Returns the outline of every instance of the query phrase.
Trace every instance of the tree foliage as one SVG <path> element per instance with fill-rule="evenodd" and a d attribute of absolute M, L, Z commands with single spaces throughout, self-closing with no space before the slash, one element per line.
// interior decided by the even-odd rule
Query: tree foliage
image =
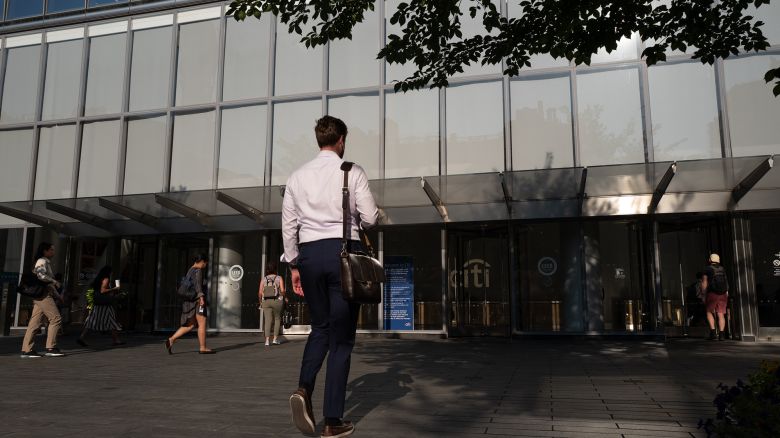
<path fill-rule="evenodd" d="M 590 64 L 591 57 L 604 47 L 609 53 L 616 49 L 620 39 L 637 33 L 646 46 L 642 55 L 649 66 L 664 61 L 669 50 L 691 51 L 693 58 L 707 64 L 739 54 L 766 50 L 770 45 L 761 30 L 762 22 L 749 15 L 749 10 L 769 4 L 771 0 L 639 0 L 625 1 L 581 0 L 510 0 L 520 11 L 517 17 L 503 17 L 494 0 L 402 0 L 395 11 L 388 11 L 390 23 L 400 27 L 400 34 L 390 34 L 385 47 L 376 56 L 390 63 L 413 63 L 418 69 L 413 75 L 395 84 L 396 90 L 447 86 L 449 77 L 471 64 L 497 64 L 505 60 L 505 74 L 512 76 L 530 65 L 533 55 L 549 54 L 556 58 L 565 58 L 577 64 Z M 233 0 L 227 12 L 239 21 L 251 17 L 260 18 L 263 14 L 272 13 L 308 47 L 326 44 L 329 40 L 351 39 L 353 26 L 363 21 L 366 12 L 375 8 L 375 0 Z M 465 38 L 462 29 L 464 19 L 476 19 L 482 23 L 484 32 Z M 766 72 L 766 82 L 775 81 L 774 94 L 780 96 L 780 68 Z"/>

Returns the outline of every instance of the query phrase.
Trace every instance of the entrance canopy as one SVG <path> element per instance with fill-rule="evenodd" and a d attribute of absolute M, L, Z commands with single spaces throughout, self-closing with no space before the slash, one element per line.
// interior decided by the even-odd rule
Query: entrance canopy
<path fill-rule="evenodd" d="M 497 221 L 513 219 L 540 219 L 780 209 L 780 170 L 774 167 L 772 157 L 762 156 L 650 163 L 441 176 L 427 176 L 369 181 L 369 185 L 381 212 L 381 225 Z M 24 201 L 0 203 L 0 214 L 5 214 L 40 226 L 52 228 L 63 234 L 96 236 L 239 231 L 280 228 L 284 186 L 257 187 L 68 199 Z"/>

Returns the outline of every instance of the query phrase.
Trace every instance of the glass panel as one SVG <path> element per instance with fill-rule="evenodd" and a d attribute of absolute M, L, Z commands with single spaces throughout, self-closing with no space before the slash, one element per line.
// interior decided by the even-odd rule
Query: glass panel
<path fill-rule="evenodd" d="M 752 5 L 748 8 L 747 13 L 757 18 L 754 22 L 759 20 L 764 23 L 761 29 L 771 45 L 776 45 L 780 44 L 780 3 L 775 2 L 773 3 L 765 3 L 756 10 Z"/>
<path fill-rule="evenodd" d="M 586 166 L 605 164 L 615 164 L 644 162 L 643 127 L 640 103 L 638 72 L 635 68 L 594 73 L 577 73 L 578 114 L 581 160 L 581 165 Z"/>
<path fill-rule="evenodd" d="M 567 67 L 569 66 L 569 61 L 564 58 L 559 58 L 557 59 L 548 54 L 537 54 L 531 56 L 530 59 L 531 67 L 523 67 L 526 68 L 544 68 Z M 509 18 L 522 17 L 522 9 L 519 2 L 507 2 L 508 14 Z"/>
<path fill-rule="evenodd" d="M 472 38 L 478 35 L 486 35 L 487 33 L 483 23 L 482 10 L 478 11 L 475 17 L 471 18 L 469 10 L 472 6 L 471 2 L 462 2 L 460 8 L 463 14 L 460 18 L 461 22 L 461 31 L 464 39 Z M 456 73 L 453 77 L 460 77 L 472 75 L 489 74 L 496 74 L 501 73 L 501 64 L 491 65 L 481 65 L 481 59 L 463 67 L 464 73 Z M 492 1 L 500 12 L 500 6 L 496 0 Z M 495 31 L 490 34 L 495 34 Z"/>
<path fill-rule="evenodd" d="M 448 284 L 453 310 L 449 324 L 454 333 L 469 335 L 504 335 L 508 333 L 510 316 L 509 299 L 509 279 L 508 246 L 506 234 L 499 230 L 490 230 L 483 227 L 479 232 L 456 232 L 448 233 L 449 240 L 448 251 Z"/>
<path fill-rule="evenodd" d="M 163 191 L 165 154 L 167 149 L 165 142 L 166 134 L 166 117 L 158 117 L 154 118 L 142 119 L 128 121 L 127 132 L 127 145 L 125 171 L 124 194 L 153 193 Z"/>
<path fill-rule="evenodd" d="M 215 268 L 218 286 L 216 303 L 212 307 L 216 313 L 216 328 L 220 330 L 251 329 L 259 329 L 260 325 L 260 315 L 262 311 L 258 309 L 258 286 L 263 277 L 262 268 L 262 236 L 258 233 L 250 234 L 233 234 L 219 236 L 216 243 L 218 258 Z M 237 265 L 243 267 L 243 277 L 235 282 L 230 275 L 230 268 Z M 280 325 L 280 333 L 284 330 Z"/>
<path fill-rule="evenodd" d="M 71 10 L 84 8 L 85 4 L 85 0 L 48 0 L 47 7 L 47 13 L 52 13 Z"/>
<path fill-rule="evenodd" d="M 392 64 L 387 62 L 385 63 L 386 75 L 386 83 L 402 80 L 412 75 L 417 69 L 413 62 L 402 64 Z M 401 27 L 397 24 L 391 24 L 390 20 L 393 14 L 397 11 L 398 7 L 402 0 L 385 0 L 385 29 L 386 35 L 396 34 L 394 35 L 402 36 Z"/>
<path fill-rule="evenodd" d="M 323 52 L 322 46 L 312 49 L 307 49 L 300 41 L 301 36 L 289 33 L 286 25 L 278 23 L 276 37 L 276 62 L 275 85 L 275 95 L 283 95 L 318 91 L 322 90 Z"/>
<path fill-rule="evenodd" d="M 646 316 L 650 313 L 651 297 L 645 296 L 641 284 L 639 237 L 636 224 L 630 223 L 600 221 L 585 223 L 585 250 L 586 286 L 588 290 L 588 301 L 590 321 L 589 330 L 624 331 L 630 332 L 648 330 L 654 330 Z"/>
<path fill-rule="evenodd" d="M 251 17 L 243 22 L 238 22 L 231 18 L 227 18 L 227 28 L 225 52 L 223 100 L 245 99 L 264 96 L 268 96 L 268 70 L 270 39 L 270 25 L 271 15 L 266 14 L 259 20 Z"/>
<path fill-rule="evenodd" d="M 591 57 L 591 63 L 594 64 L 599 63 L 632 60 L 636 60 L 638 56 L 639 37 L 637 33 L 633 33 L 631 38 L 621 38 L 616 49 L 609 53 L 603 48 L 598 51 L 599 52 Z"/>
<path fill-rule="evenodd" d="M 391 228 L 384 231 L 384 257 L 389 259 L 396 257 L 404 259 L 406 263 L 411 263 L 413 267 L 414 319 L 414 330 L 441 330 L 443 321 L 442 308 L 442 287 L 441 234 L 439 228 L 422 226 L 417 226 L 413 228 Z"/>
<path fill-rule="evenodd" d="M 172 27 L 164 27 L 153 29 L 134 31 L 131 75 L 130 98 L 130 111 L 159 108 L 167 106 L 170 80 L 171 38 Z"/>
<path fill-rule="evenodd" d="M 404 93 L 387 93 L 385 100 L 386 109 L 385 122 L 385 178 L 393 178 L 411 176 L 427 176 L 439 174 L 439 96 L 437 90 L 423 90 Z"/>
<path fill-rule="evenodd" d="M 714 70 L 712 66 L 706 66 L 697 62 L 650 67 L 648 71 L 652 120 L 654 156 L 655 161 L 687 160 L 692 159 L 721 157 L 718 111 Z"/>
<path fill-rule="evenodd" d="M 449 87 L 446 92 L 447 140 L 447 174 L 462 174 L 504 170 L 503 100 L 501 81 Z"/>
<path fill-rule="evenodd" d="M 520 265 L 520 295 L 521 330 L 553 332 L 566 331 L 581 331 L 583 318 L 580 263 L 581 241 L 579 225 L 574 223 L 542 223 L 520 228 L 518 234 L 519 241 L 518 250 Z"/>
<path fill-rule="evenodd" d="M 126 34 L 115 34 L 91 39 L 85 108 L 85 115 L 116 113 L 121 111 L 122 98 L 124 89 Z"/>
<path fill-rule="evenodd" d="M 345 152 L 345 159 L 357 163 L 363 167 L 367 174 L 369 179 L 379 179 L 379 152 L 380 148 L 379 127 L 379 99 L 377 95 L 352 95 L 335 98 L 331 98 L 328 102 L 329 114 L 342 119 L 348 127 L 348 135 Z"/>
<path fill-rule="evenodd" d="M 49 44 L 48 51 L 42 115 L 42 120 L 73 117 L 77 115 L 82 58 L 82 40 L 69 41 Z"/>
<path fill-rule="evenodd" d="M 764 82 L 763 75 L 770 69 L 780 67 L 780 55 L 749 56 L 741 59 L 729 59 L 724 62 L 726 96 L 729 118 L 732 152 L 734 156 L 768 155 L 780 153 L 780 125 L 777 118 L 780 113 L 780 99 L 774 97 L 770 86 Z"/>
<path fill-rule="evenodd" d="M 380 49 L 379 45 L 378 10 L 366 11 L 363 21 L 352 29 L 352 40 L 338 40 L 331 42 L 329 50 L 329 89 L 355 88 L 379 84 L 379 61 L 375 58 Z"/>
<path fill-rule="evenodd" d="M 272 145 L 273 149 L 273 155 L 271 181 L 272 186 L 285 184 L 291 173 L 303 164 L 316 156 L 318 147 L 313 130 L 316 120 L 320 118 L 322 113 L 322 103 L 319 99 L 295 102 L 283 103 L 274 105 L 274 120 Z"/>
<path fill-rule="evenodd" d="M 21 265 L 21 261 L 23 234 L 24 230 L 20 228 L 21 229 L 12 229 L 0 230 L 0 268 L 4 272 L 19 272 Z"/>
<path fill-rule="evenodd" d="M 215 120 L 215 115 L 214 111 L 176 116 L 174 122 L 172 158 L 170 181 L 170 191 L 177 191 L 211 189 L 213 185 Z"/>
<path fill-rule="evenodd" d="M 768 218 L 756 218 L 751 220 L 751 232 L 758 310 L 759 326 L 764 327 L 780 327 L 780 276 L 780 233 L 776 232 L 778 218 Z"/>
<path fill-rule="evenodd" d="M 29 199 L 29 175 L 31 170 L 33 138 L 33 129 L 0 131 L 0 167 L 0 201 L 12 201 Z"/>
<path fill-rule="evenodd" d="M 9 20 L 28 17 L 42 14 L 44 1 L 42 0 L 7 0 L 7 12 L 6 19 Z"/>
<path fill-rule="evenodd" d="M 91 7 L 104 5 L 117 4 L 128 3 L 129 0 L 89 0 L 89 2 L 88 6 Z"/>
<path fill-rule="evenodd" d="M 218 175 L 218 188 L 258 186 L 264 185 L 264 178 L 267 130 L 267 105 L 259 105 L 223 110 Z"/>
<path fill-rule="evenodd" d="M 514 170 L 566 167 L 573 166 L 573 150 L 570 81 L 568 76 L 561 77 L 549 77 L 514 80 L 510 83 L 511 97 L 512 159 Z"/>
<path fill-rule="evenodd" d="M 219 45 L 219 32 L 220 26 L 218 19 L 181 25 L 179 32 L 179 45 L 176 90 L 176 106 L 195 104 L 207 102 L 212 102 L 216 99 L 217 61 Z"/>
<path fill-rule="evenodd" d="M 119 146 L 120 124 L 118 120 L 86 124 L 83 126 L 81 157 L 78 186 L 78 197 L 85 197 L 115 195 L 119 154 Z"/>
<path fill-rule="evenodd" d="M 36 105 L 38 97 L 40 51 L 40 45 L 7 49 L 6 75 L 3 89 L 2 110 L 0 114 L 0 120 L 4 123 L 14 123 L 36 120 Z"/>
<path fill-rule="evenodd" d="M 46 199 L 67 198 L 73 196 L 72 184 L 75 155 L 75 145 L 76 129 L 75 125 L 60 125 L 52 127 L 45 127 L 40 129 L 38 155 L 34 199 Z"/>

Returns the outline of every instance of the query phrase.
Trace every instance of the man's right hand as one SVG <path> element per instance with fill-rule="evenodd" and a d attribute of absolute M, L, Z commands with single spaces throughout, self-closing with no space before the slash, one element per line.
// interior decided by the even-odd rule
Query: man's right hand
<path fill-rule="evenodd" d="M 302 297 L 304 296 L 304 292 L 302 287 L 300 275 L 299 270 L 296 268 L 291 269 L 291 273 L 292 287 L 295 294 Z"/>

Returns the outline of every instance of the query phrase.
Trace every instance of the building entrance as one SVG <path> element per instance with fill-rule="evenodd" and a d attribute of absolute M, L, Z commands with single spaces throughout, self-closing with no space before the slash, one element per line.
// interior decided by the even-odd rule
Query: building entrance
<path fill-rule="evenodd" d="M 724 253 L 723 239 L 716 218 L 707 220 L 667 222 L 660 223 L 658 237 L 660 257 L 661 295 L 661 319 L 669 335 L 686 335 L 703 336 L 707 329 L 706 315 L 703 303 L 697 298 L 695 287 L 698 273 L 702 272 L 711 253 L 717 253 L 721 255 L 724 265 L 729 273 L 729 255 Z"/>
<path fill-rule="evenodd" d="M 449 233 L 447 279 L 452 305 L 450 328 L 450 334 L 456 336 L 509 336 L 509 260 L 508 237 L 505 229 L 484 227 L 478 230 L 457 230 Z"/>

